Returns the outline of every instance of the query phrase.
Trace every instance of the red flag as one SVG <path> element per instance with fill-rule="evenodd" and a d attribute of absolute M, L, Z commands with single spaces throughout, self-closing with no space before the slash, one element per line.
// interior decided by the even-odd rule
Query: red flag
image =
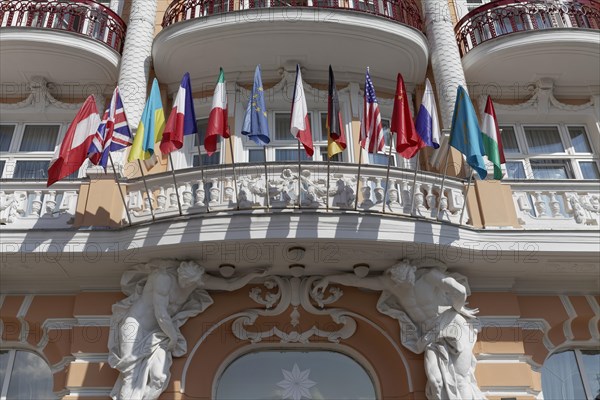
<path fill-rule="evenodd" d="M 87 158 L 88 150 L 101 121 L 97 109 L 94 96 L 90 95 L 86 100 L 69 127 L 62 142 L 60 149 L 57 152 L 49 167 L 47 185 L 48 187 L 78 170 Z"/>
<path fill-rule="evenodd" d="M 419 150 L 426 146 L 417 131 L 410 113 L 406 90 L 402 76 L 398 73 L 397 80 L 397 85 L 390 131 L 397 134 L 396 143 L 396 152 L 404 158 L 409 159 L 416 155 Z"/>

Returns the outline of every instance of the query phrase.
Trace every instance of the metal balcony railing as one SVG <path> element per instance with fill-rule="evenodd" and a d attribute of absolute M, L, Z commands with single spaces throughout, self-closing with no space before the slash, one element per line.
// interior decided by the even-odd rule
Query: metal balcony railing
<path fill-rule="evenodd" d="M 0 4 L 0 28 L 17 28 L 21 27 L 51 29 L 76 33 L 86 36 L 101 42 L 118 52 L 121 54 L 125 38 L 126 26 L 123 20 L 114 12 L 101 4 L 89 0 L 65 1 L 27 1 L 3 0 Z"/>
<path fill-rule="evenodd" d="M 414 0 L 175 0 L 169 6 L 165 12 L 162 24 L 163 29 L 177 22 L 229 12 L 257 9 L 284 8 L 309 8 L 329 10 L 335 9 L 342 10 L 349 10 L 367 13 L 383 17 L 408 25 L 422 31 L 422 20 L 420 8 Z M 295 19 L 299 16 L 295 12 L 291 19 Z"/>
<path fill-rule="evenodd" d="M 565 2 L 550 0 L 543 1 L 537 0 L 522 2 L 511 0 L 500 0 L 491 2 L 473 10 L 460 20 L 455 27 L 455 33 L 460 52 L 462 56 L 478 45 L 492 39 L 519 32 L 558 28 L 567 28 L 600 29 L 600 2 L 595 0 L 582 0 Z"/>

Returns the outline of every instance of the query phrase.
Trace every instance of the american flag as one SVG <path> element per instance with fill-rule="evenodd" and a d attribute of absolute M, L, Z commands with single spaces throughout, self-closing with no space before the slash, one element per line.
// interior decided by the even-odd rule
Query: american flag
<path fill-rule="evenodd" d="M 96 165 L 100 165 L 106 169 L 109 152 L 120 150 L 131 145 L 133 141 L 133 138 L 128 124 L 117 86 L 114 91 L 110 102 L 104 114 L 101 122 L 95 134 L 91 145 L 88 154 L 89 159 Z"/>
<path fill-rule="evenodd" d="M 383 150 L 384 144 L 384 138 L 383 129 L 380 112 L 374 88 L 369 74 L 369 70 L 367 69 L 365 81 L 365 93 L 364 100 L 363 119 L 361 125 L 361 147 L 371 153 L 376 153 Z"/>

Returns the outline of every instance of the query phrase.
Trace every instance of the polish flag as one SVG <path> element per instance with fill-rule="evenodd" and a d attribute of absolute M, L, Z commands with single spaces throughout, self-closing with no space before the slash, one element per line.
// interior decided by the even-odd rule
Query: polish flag
<path fill-rule="evenodd" d="M 290 131 L 293 136 L 297 138 L 304 147 L 306 153 L 309 157 L 313 157 L 314 151 L 306 102 L 302 81 L 301 73 L 299 65 L 297 65 L 296 72 L 296 78 L 292 103 Z"/>
<path fill-rule="evenodd" d="M 166 123 L 160 147 L 162 154 L 167 154 L 175 150 L 182 148 L 184 135 L 189 135 L 197 133 L 196 120 L 189 74 L 186 72 L 182 80 L 170 114 Z"/>
<path fill-rule="evenodd" d="M 96 105 L 94 96 L 90 95 L 86 100 L 69 127 L 66 133 L 61 145 L 50 164 L 48 171 L 48 178 L 47 185 L 48 187 L 60 180 L 70 175 L 78 170 L 87 158 L 88 154 L 88 150 L 101 121 Z"/>

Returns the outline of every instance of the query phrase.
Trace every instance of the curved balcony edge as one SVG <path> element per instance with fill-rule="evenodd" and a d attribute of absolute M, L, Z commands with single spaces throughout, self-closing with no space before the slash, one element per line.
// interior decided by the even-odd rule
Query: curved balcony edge
<path fill-rule="evenodd" d="M 414 0 L 374 0 L 363 2 L 352 0 L 343 4 L 338 0 L 293 0 L 284 2 L 280 0 L 175 0 L 170 4 L 165 12 L 162 24 L 163 29 L 179 22 L 204 17 L 240 11 L 284 8 L 291 9 L 318 9 L 326 11 L 337 10 L 351 11 L 369 14 L 395 21 L 411 27 L 419 31 L 423 31 L 423 23 L 420 8 Z"/>
<path fill-rule="evenodd" d="M 0 3 L 0 28 L 4 29 L 17 28 L 26 28 L 49 29 L 68 32 L 87 37 L 95 40 L 107 46 L 120 54 L 122 53 L 126 31 L 126 24 L 114 11 L 103 5 L 90 0 L 77 0 L 72 2 L 60 1 L 39 2 L 35 1 L 8 0 Z"/>
<path fill-rule="evenodd" d="M 554 0 L 534 0 L 523 2 L 512 0 L 497 0 L 476 8 L 463 17 L 455 26 L 455 35 L 461 56 L 465 55 L 475 47 L 490 40 L 521 32 L 569 28 L 600 30 L 600 1 L 594 0 L 581 0 L 565 3 Z"/>

